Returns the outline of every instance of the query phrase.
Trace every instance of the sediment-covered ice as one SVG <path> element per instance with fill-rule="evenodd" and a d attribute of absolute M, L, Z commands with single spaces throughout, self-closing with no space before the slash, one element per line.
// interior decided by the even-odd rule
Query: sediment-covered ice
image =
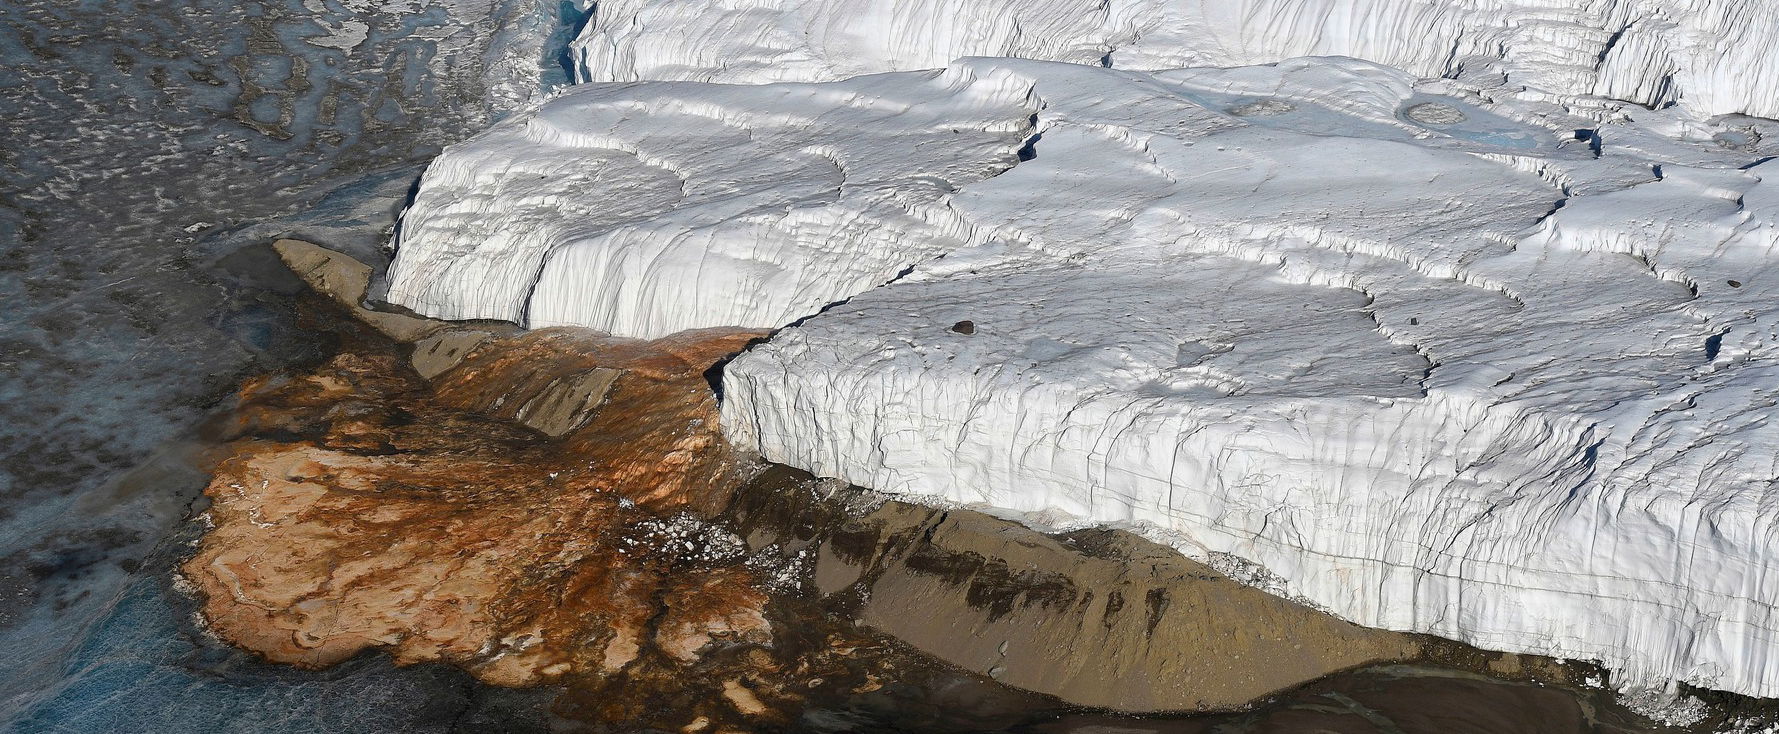
<path fill-rule="evenodd" d="M 1431 77 L 1487 66 L 1506 73 L 1513 82 L 1561 95 L 1597 94 L 1655 106 L 1676 101 L 1703 115 L 1740 112 L 1779 118 L 1779 47 L 1766 40 L 1779 36 L 1779 0 L 1101 0 L 756 0 L 715 6 L 667 0 L 610 0 L 573 46 L 578 76 L 587 81 L 670 79 L 739 82 L 835 80 L 863 73 L 939 67 L 962 55 L 1004 56 L 1151 70 L 1183 67 L 1248 65 L 1310 55 L 1342 55 L 1370 60 Z"/>
<path fill-rule="evenodd" d="M 1779 234 L 1772 123 L 1744 118 L 1702 120 L 1683 109 L 1652 111 L 1414 76 L 1354 59 L 1307 58 L 1258 67 L 1142 72 L 1043 62 L 971 58 L 934 72 L 884 74 L 831 84 L 713 85 L 684 82 L 588 86 L 447 153 L 430 169 L 405 223 L 391 296 L 428 314 L 583 324 L 637 337 L 706 325 L 793 326 L 734 360 L 723 373 L 725 433 L 769 459 L 878 489 L 1023 512 L 1153 527 L 1191 554 L 1232 554 L 1276 573 L 1285 590 L 1362 624 L 1462 638 L 1488 648 L 1603 661 L 1633 685 L 1673 680 L 1764 696 L 1779 695 L 1779 581 L 1775 569 L 1779 433 L 1767 423 L 1779 399 Z"/>

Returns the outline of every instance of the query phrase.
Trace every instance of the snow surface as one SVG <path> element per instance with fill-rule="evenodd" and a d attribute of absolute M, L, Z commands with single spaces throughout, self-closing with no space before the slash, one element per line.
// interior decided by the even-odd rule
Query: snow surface
<path fill-rule="evenodd" d="M 1779 0 L 1145 0 L 758 0 L 714 5 L 667 0 L 608 0 L 573 46 L 578 78 L 587 81 L 658 79 L 745 82 L 834 80 L 864 73 L 939 67 L 960 56 L 1005 56 L 1149 70 L 1197 66 L 1250 65 L 1309 55 L 1342 55 L 1370 60 L 1431 77 L 1493 65 L 1517 83 L 1561 95 L 1597 94 L 1654 106 L 1676 101 L 1701 114 L 1746 113 L 1779 118 L 1779 29 Z"/>
<path fill-rule="evenodd" d="M 1779 125 L 1749 118 L 1702 120 L 1681 108 L 1650 112 L 1591 97 L 1562 99 L 1466 80 L 1430 80 L 1355 59 L 1301 58 L 1267 66 L 1146 73 L 1050 62 L 967 58 L 939 72 L 882 74 L 829 84 L 715 85 L 684 82 L 585 86 L 447 152 L 430 169 L 404 225 L 391 299 L 432 315 L 579 324 L 637 337 L 705 325 L 792 326 L 727 365 L 723 422 L 731 440 L 770 459 L 875 489 L 1038 515 L 1157 528 L 1196 557 L 1234 556 L 1259 564 L 1290 593 L 1364 625 L 1441 634 L 1487 648 L 1604 661 L 1630 685 L 1676 680 L 1761 696 L 1779 696 L 1779 578 L 1770 573 L 1779 507 L 1779 434 L 1766 423 L 1779 399 L 1778 189 L 1766 184 Z"/>

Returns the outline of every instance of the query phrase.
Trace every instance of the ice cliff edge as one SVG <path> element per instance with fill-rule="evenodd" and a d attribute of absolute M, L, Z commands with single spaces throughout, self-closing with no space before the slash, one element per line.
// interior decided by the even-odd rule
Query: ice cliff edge
<path fill-rule="evenodd" d="M 988 59 L 829 83 L 587 85 L 448 152 L 431 168 L 405 224 L 390 297 L 430 315 L 581 324 L 635 337 L 713 325 L 792 326 L 727 366 L 722 421 L 731 440 L 768 458 L 877 489 L 1156 530 L 1190 554 L 1244 557 L 1277 575 L 1282 590 L 1367 625 L 1440 634 L 1495 649 L 1602 660 L 1634 684 L 1678 680 L 1755 695 L 1779 696 L 1779 590 L 1772 574 L 1779 440 L 1767 417 L 1779 398 L 1773 265 L 1779 202 L 1770 185 L 1773 124 L 1753 119 L 1713 119 L 1415 76 L 1353 59 L 1306 58 L 1263 67 L 1134 72 L 1083 65 Z"/>

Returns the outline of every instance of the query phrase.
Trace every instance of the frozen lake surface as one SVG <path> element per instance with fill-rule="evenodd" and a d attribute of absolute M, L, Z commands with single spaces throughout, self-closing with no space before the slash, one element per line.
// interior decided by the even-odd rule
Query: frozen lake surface
<path fill-rule="evenodd" d="M 195 424 L 249 374 L 305 360 L 319 347 L 290 320 L 297 284 L 263 244 L 275 235 L 298 234 L 370 257 L 427 159 L 567 74 L 545 46 L 563 44 L 580 17 L 573 4 L 509 0 L 67 1 L 25 0 L 0 5 L 0 300 L 0 574 L 0 723 L 6 730 L 216 730 L 241 711 L 269 712 L 253 730 L 426 730 L 463 714 L 465 677 L 452 672 L 371 672 L 379 680 L 338 685 L 379 664 L 368 661 L 320 676 L 252 665 L 240 656 L 194 640 L 166 589 L 168 564 L 183 548 L 169 538 L 204 479 L 186 460 Z"/>

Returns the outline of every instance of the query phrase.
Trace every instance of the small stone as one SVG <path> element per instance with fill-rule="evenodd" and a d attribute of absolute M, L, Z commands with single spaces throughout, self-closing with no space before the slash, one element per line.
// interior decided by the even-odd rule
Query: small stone
<path fill-rule="evenodd" d="M 955 323 L 951 328 L 952 331 L 960 334 L 970 335 L 975 333 L 975 324 L 969 320 L 965 320 Z"/>
<path fill-rule="evenodd" d="M 768 707 L 750 690 L 734 679 L 724 682 L 723 695 L 737 711 L 745 715 L 756 716 L 769 711 Z"/>

